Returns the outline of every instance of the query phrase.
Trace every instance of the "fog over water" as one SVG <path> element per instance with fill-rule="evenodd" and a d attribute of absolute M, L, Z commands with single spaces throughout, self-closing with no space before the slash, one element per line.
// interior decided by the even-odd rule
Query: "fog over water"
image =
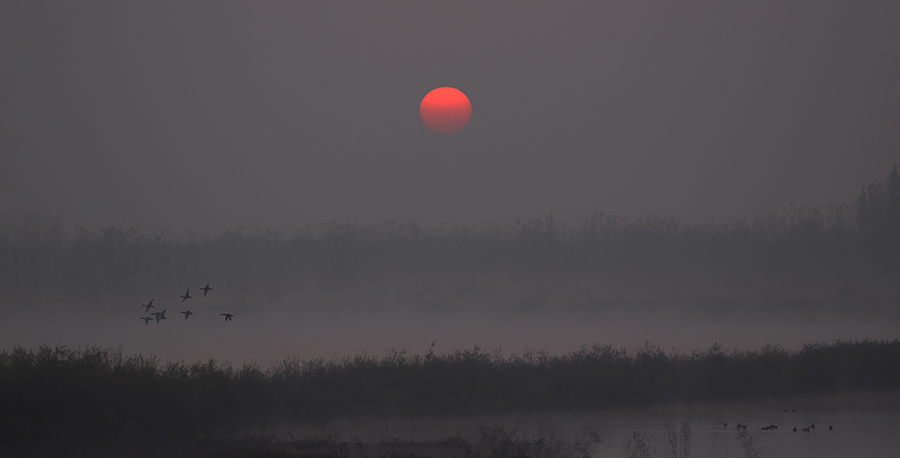
<path fill-rule="evenodd" d="M 157 299 L 160 309 L 167 308 L 167 321 L 145 324 L 137 318 L 145 315 L 137 303 L 103 311 L 8 313 L 0 326 L 0 346 L 7 348 L 17 345 L 33 348 L 42 345 L 121 347 L 125 354 L 153 355 L 165 360 L 203 361 L 210 358 L 239 365 L 256 361 L 263 365 L 289 357 L 343 357 L 357 354 L 382 355 L 393 349 L 423 354 L 434 341 L 436 352 L 475 347 L 520 354 L 527 349 L 558 355 L 577 350 L 583 345 L 608 344 L 635 352 L 649 342 L 664 349 L 685 353 L 707 349 L 716 343 L 734 349 L 756 349 L 768 343 L 795 350 L 808 343 L 861 339 L 894 339 L 900 331 L 898 314 L 873 316 L 842 312 L 760 312 L 736 310 L 712 315 L 692 307 L 681 308 L 612 306 L 604 310 L 544 310 L 516 313 L 473 308 L 435 311 L 397 307 L 371 310 L 352 308 L 330 311 L 273 304 L 260 310 L 223 308 L 214 304 L 179 307 L 174 300 L 166 307 Z M 229 323 L 218 314 L 228 309 L 237 316 Z M 195 313 L 186 321 L 178 312 L 188 308 Z"/>
<path fill-rule="evenodd" d="M 262 364 L 297 356 L 305 359 L 405 351 L 420 355 L 430 348 L 439 352 L 478 347 L 507 354 L 534 350 L 560 355 L 600 343 L 635 351 L 647 344 L 686 354 L 718 344 L 731 349 L 755 349 L 768 344 L 794 350 L 813 342 L 896 338 L 900 329 L 899 286 L 894 280 L 900 269 L 894 256 L 896 228 L 900 223 L 900 175 L 896 166 L 886 180 L 873 182 L 854 205 L 820 210 L 806 205 L 744 223 L 691 225 L 667 218 L 630 219 L 602 214 L 563 223 L 550 216 L 524 222 L 444 229 L 389 222 L 378 225 L 333 223 L 292 233 L 230 231 L 214 236 L 181 236 L 117 226 L 97 231 L 66 227 L 58 218 L 5 216 L 0 242 L 0 293 L 4 315 L 0 344 L 6 347 L 48 345 L 121 347 L 125 354 L 151 354 L 163 360 L 197 361 L 212 358 L 240 365 L 251 362 Z M 166 310 L 168 319 L 145 323 L 139 319 Z M 206 296 L 199 288 L 208 282 L 213 289 Z M 192 299 L 180 300 L 185 290 L 192 290 Z M 179 312 L 192 311 L 187 321 Z M 151 299 L 155 308 L 143 310 Z"/>

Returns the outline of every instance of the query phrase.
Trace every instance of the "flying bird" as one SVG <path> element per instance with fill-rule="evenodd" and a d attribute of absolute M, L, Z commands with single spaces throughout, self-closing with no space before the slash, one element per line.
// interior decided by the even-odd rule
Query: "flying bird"
<path fill-rule="evenodd" d="M 166 309 L 165 309 L 161 312 L 155 312 L 151 314 L 151 315 L 155 316 L 156 320 L 157 324 L 158 323 L 162 320 L 167 319 L 165 315 Z"/>
<path fill-rule="evenodd" d="M 191 298 L 193 296 L 190 296 L 189 291 L 189 287 L 186 291 L 185 295 L 182 296 L 178 296 L 181 297 L 183 299 L 182 302 L 186 301 L 186 300 Z"/>
<path fill-rule="evenodd" d="M 142 304 L 143 307 L 145 307 L 145 313 L 149 312 L 149 309 L 154 307 L 153 304 L 153 299 L 146 304 Z"/>
<path fill-rule="evenodd" d="M 219 315 L 226 317 L 225 318 L 225 321 L 229 321 L 232 320 L 233 314 L 227 313 L 223 313 Z"/>
<path fill-rule="evenodd" d="M 193 312 L 189 310 L 187 311 L 185 311 L 179 312 L 185 316 L 185 320 L 186 320 L 190 317 L 189 316 L 193 314 Z"/>
<path fill-rule="evenodd" d="M 149 321 L 153 320 L 154 318 L 149 316 L 147 317 L 141 317 L 140 319 L 145 321 L 145 324 L 149 324 Z"/>
<path fill-rule="evenodd" d="M 199 289 L 202 290 L 204 292 L 204 296 L 206 296 L 209 291 L 213 289 L 211 288 L 210 287 L 208 283 L 205 287 Z"/>

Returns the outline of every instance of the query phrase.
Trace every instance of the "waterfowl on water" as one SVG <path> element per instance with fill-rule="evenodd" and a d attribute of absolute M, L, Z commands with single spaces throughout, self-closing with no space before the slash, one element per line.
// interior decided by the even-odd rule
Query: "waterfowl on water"
<path fill-rule="evenodd" d="M 145 313 L 148 313 L 150 308 L 153 308 L 153 299 L 146 304 L 142 304 L 143 307 L 145 307 Z"/>
<path fill-rule="evenodd" d="M 211 289 L 208 283 L 205 287 L 199 289 L 202 290 L 204 292 L 204 296 L 206 296 L 208 292 L 212 290 L 212 287 Z"/>
<path fill-rule="evenodd" d="M 226 317 L 225 318 L 225 321 L 229 321 L 232 320 L 233 314 L 227 313 L 223 313 L 219 315 Z"/>
<path fill-rule="evenodd" d="M 189 316 L 193 314 L 193 312 L 189 310 L 187 311 L 185 311 L 179 312 L 185 316 L 185 320 L 186 320 L 190 317 Z"/>
<path fill-rule="evenodd" d="M 189 292 L 189 288 L 188 288 L 183 296 L 178 296 L 181 297 L 183 299 L 182 302 L 186 301 L 186 300 L 191 298 L 193 296 L 190 296 Z"/>

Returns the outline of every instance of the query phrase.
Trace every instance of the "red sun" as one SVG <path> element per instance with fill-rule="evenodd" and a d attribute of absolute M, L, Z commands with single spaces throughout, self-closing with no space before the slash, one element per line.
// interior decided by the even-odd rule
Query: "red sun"
<path fill-rule="evenodd" d="M 445 134 L 458 132 L 465 127 L 471 118 L 472 108 L 468 97 L 460 90 L 450 87 L 440 87 L 429 92 L 423 99 L 420 105 L 420 116 L 424 124 L 432 131 Z"/>

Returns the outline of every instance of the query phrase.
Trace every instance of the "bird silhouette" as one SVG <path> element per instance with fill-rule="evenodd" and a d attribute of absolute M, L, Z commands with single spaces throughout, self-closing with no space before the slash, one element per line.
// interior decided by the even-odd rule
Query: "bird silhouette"
<path fill-rule="evenodd" d="M 185 316 L 185 320 L 186 320 L 190 317 L 189 316 L 193 314 L 193 312 L 189 310 L 187 311 L 185 311 L 179 312 Z"/>
<path fill-rule="evenodd" d="M 833 426 L 831 425 L 829 425 L 828 429 L 831 430 L 833 430 Z"/>
<path fill-rule="evenodd" d="M 149 324 L 149 321 L 153 320 L 155 318 L 147 316 L 149 317 L 141 317 L 140 319 L 145 321 L 145 324 Z"/>
<path fill-rule="evenodd" d="M 204 296 L 206 296 L 208 292 L 212 290 L 212 287 L 211 289 L 208 283 L 205 287 L 199 289 L 202 290 L 204 292 Z"/>
<path fill-rule="evenodd" d="M 165 315 L 166 309 L 165 309 L 161 312 L 155 312 L 150 314 L 156 317 L 156 321 L 158 324 L 161 320 L 168 319 Z"/>
<path fill-rule="evenodd" d="M 183 296 L 178 296 L 181 297 L 183 299 L 182 302 L 186 301 L 186 300 L 191 298 L 193 296 L 190 296 L 189 292 L 189 288 L 188 288 Z"/>
<path fill-rule="evenodd" d="M 146 304 L 142 304 L 143 307 L 145 307 L 145 313 L 149 312 L 149 309 L 154 307 L 153 304 L 153 299 Z"/>
<path fill-rule="evenodd" d="M 233 314 L 227 313 L 223 313 L 219 315 L 226 317 L 225 318 L 225 321 L 229 321 L 232 320 Z"/>

